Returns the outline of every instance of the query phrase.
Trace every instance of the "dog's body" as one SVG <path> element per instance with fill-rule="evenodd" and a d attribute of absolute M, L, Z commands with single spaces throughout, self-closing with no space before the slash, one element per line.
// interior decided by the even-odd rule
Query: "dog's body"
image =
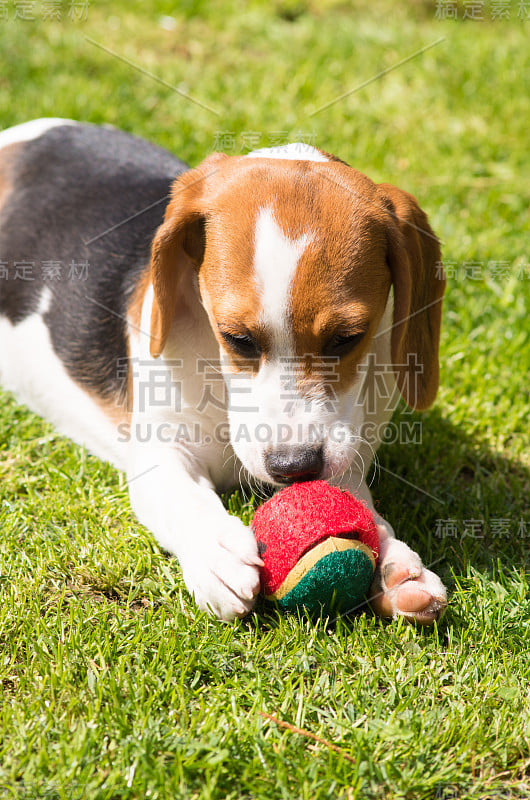
<path fill-rule="evenodd" d="M 415 409 L 430 405 L 438 387 L 438 344 L 443 286 L 438 243 L 412 196 L 385 184 L 378 186 L 342 162 L 313 148 L 294 146 L 232 158 L 215 153 L 194 170 L 161 149 L 119 131 L 60 120 L 39 120 L 0 133 L 0 382 L 66 434 L 127 472 L 132 507 L 165 548 L 179 557 L 186 583 L 200 605 L 226 620 L 249 612 L 259 589 L 259 558 L 250 529 L 226 513 L 215 491 L 237 484 L 243 470 L 248 478 L 278 485 L 321 477 L 346 487 L 373 507 L 365 476 L 399 394 Z M 372 591 L 375 610 L 431 623 L 445 606 L 445 591 L 439 580 L 405 544 L 396 540 L 390 525 L 377 515 L 381 544 L 380 564 Z"/>

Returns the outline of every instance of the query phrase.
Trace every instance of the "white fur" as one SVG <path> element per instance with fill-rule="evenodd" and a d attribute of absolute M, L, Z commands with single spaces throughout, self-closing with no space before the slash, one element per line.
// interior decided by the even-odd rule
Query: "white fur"
<path fill-rule="evenodd" d="M 258 149 L 247 154 L 247 157 L 260 158 L 269 158 L 291 160 L 301 160 L 317 162 L 326 162 L 330 160 L 316 148 L 305 143 L 297 142 L 275 147 Z"/>
<path fill-rule="evenodd" d="M 78 443 L 87 446 L 90 450 L 103 459 L 111 461 L 121 468 L 126 467 L 126 450 L 118 441 L 116 428 L 97 404 L 74 382 L 53 350 L 48 329 L 42 319 L 50 300 L 49 289 L 45 289 L 40 299 L 39 310 L 14 326 L 5 316 L 0 316 L 0 384 L 6 389 L 12 391 L 34 411 L 51 421 L 60 431 Z"/>
<path fill-rule="evenodd" d="M 51 129 L 58 126 L 69 125 L 76 125 L 77 123 L 73 120 L 57 118 L 41 118 L 17 125 L 4 130 L 0 132 L 0 148 L 16 143 L 31 140 L 38 138 Z"/>
<path fill-rule="evenodd" d="M 291 290 L 299 259 L 313 237 L 309 231 L 295 240 L 286 236 L 276 221 L 271 208 L 264 208 L 258 215 L 255 233 L 255 250 L 253 266 L 253 274 L 258 287 L 261 300 L 261 313 L 263 325 L 272 333 L 275 349 L 282 355 L 292 355 L 294 348 L 289 322 Z"/>

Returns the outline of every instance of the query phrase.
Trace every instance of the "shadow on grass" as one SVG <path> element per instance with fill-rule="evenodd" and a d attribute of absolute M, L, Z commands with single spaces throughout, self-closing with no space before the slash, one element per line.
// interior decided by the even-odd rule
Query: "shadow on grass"
<path fill-rule="evenodd" d="M 457 571 L 471 565 L 478 569 L 486 568 L 499 560 L 507 566 L 530 566 L 530 525 L 526 500 L 530 483 L 530 470 L 518 461 L 509 459 L 495 452 L 477 437 L 470 436 L 446 419 L 437 408 L 427 414 L 406 416 L 422 421 L 422 440 L 420 444 L 394 444 L 382 447 L 377 455 L 382 469 L 375 468 L 375 479 L 371 487 L 378 511 L 391 522 L 398 536 L 417 549 L 426 564 L 442 559 L 442 564 Z"/>

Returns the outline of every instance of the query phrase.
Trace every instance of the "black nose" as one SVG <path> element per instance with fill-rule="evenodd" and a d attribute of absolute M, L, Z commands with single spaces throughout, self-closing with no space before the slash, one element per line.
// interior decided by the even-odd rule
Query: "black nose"
<path fill-rule="evenodd" d="M 323 450 L 322 445 L 316 446 L 304 446 L 276 448 L 265 455 L 265 468 L 273 480 L 284 483 L 313 480 L 320 476 L 323 465 Z"/>

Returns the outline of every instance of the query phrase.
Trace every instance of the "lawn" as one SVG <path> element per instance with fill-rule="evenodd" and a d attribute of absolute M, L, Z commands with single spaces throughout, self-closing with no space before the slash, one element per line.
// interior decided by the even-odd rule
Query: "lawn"
<path fill-rule="evenodd" d="M 188 1 L 8 2 L 0 2 L 0 129 L 38 116 L 61 116 L 115 125 L 163 145 L 193 165 L 214 149 L 237 153 L 301 138 L 341 157 L 376 180 L 394 183 L 416 195 L 441 239 L 448 277 L 441 351 L 441 388 L 434 407 L 421 415 L 398 409 L 394 423 L 418 422 L 422 443 L 384 444 L 373 472 L 373 492 L 379 509 L 450 587 L 450 605 L 440 624 L 428 630 L 376 619 L 369 610 L 330 625 L 263 609 L 236 624 L 221 624 L 197 611 L 184 588 L 177 563 L 166 556 L 131 514 L 123 475 L 65 439 L 3 392 L 0 396 L 0 797 L 28 799 L 209 798 L 412 798 L 530 798 L 530 701 L 529 338 L 530 267 L 528 263 L 530 5 L 513 0 L 504 3 L 348 2 L 344 0 Z M 255 500 L 235 492 L 224 498 L 231 511 L 250 521 Z"/>

